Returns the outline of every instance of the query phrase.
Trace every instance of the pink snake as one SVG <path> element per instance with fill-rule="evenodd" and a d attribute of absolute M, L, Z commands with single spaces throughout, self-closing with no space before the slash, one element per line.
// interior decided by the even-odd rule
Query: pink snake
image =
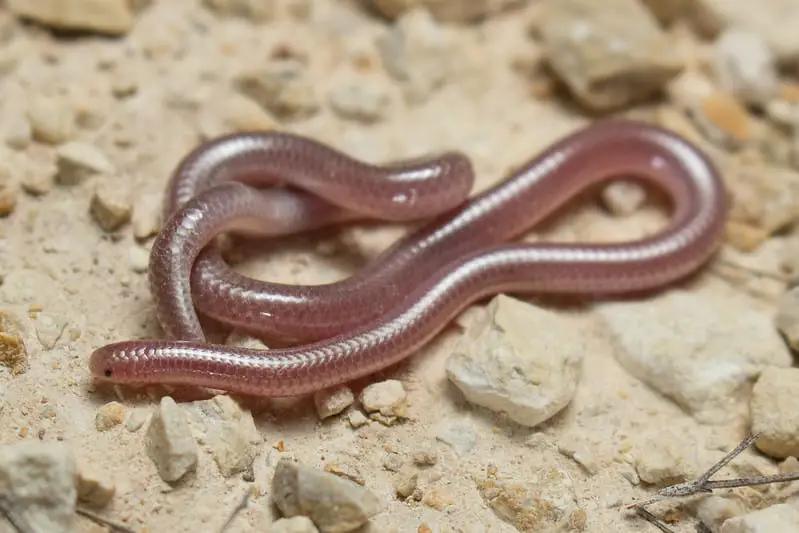
<path fill-rule="evenodd" d="M 149 276 L 157 316 L 169 340 L 146 339 L 117 342 L 96 349 L 90 358 L 90 370 L 96 378 L 118 383 L 194 385 L 238 393 L 275 397 L 307 394 L 367 376 L 401 361 L 428 342 L 467 306 L 497 292 L 587 295 L 613 295 L 660 288 L 696 272 L 722 243 L 727 207 L 723 184 L 713 163 L 692 144 L 665 129 L 629 120 L 600 120 L 555 143 L 494 187 L 469 199 L 474 176 L 469 159 L 457 152 L 385 167 L 368 165 L 310 139 L 278 132 L 234 134 L 205 143 L 187 155 L 172 177 L 165 207 L 166 222 L 152 246 Z M 350 278 L 319 286 L 296 286 L 253 280 L 233 271 L 223 260 L 212 240 L 227 231 L 265 236 L 288 234 L 359 219 L 403 221 L 431 219 Z M 591 185 L 616 178 L 637 178 L 666 192 L 674 207 L 669 224 L 656 235 L 630 243 L 608 244 L 510 243 Z M 259 350 L 207 343 L 196 310 L 219 321 L 260 335 L 306 342 L 289 348 Z"/>

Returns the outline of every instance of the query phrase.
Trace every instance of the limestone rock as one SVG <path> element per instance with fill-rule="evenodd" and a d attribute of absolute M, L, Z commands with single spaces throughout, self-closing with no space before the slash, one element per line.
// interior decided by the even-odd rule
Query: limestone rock
<path fill-rule="evenodd" d="M 469 401 L 495 411 L 505 413 L 516 422 L 528 426 L 535 426 L 547 420 L 568 405 L 576 390 L 585 349 L 583 333 L 575 333 L 573 320 L 501 294 L 492 300 L 483 319 L 475 321 L 467 330 L 459 346 L 447 362 L 447 375 Z"/>
<path fill-rule="evenodd" d="M 609 0 L 602 2 L 590 0 L 547 0 L 542 5 L 539 15 L 533 22 L 535 32 L 540 36 L 548 63 L 582 105 L 597 111 L 612 110 L 650 97 L 683 69 L 682 60 L 652 14 L 637 0 Z"/>

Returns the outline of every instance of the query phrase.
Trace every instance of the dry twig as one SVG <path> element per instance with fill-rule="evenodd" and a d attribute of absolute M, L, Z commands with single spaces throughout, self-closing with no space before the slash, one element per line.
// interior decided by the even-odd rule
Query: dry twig
<path fill-rule="evenodd" d="M 91 512 L 84 509 L 79 508 L 76 509 L 76 513 L 96 523 L 104 526 L 110 528 L 111 531 L 117 533 L 135 533 L 133 530 L 124 525 L 101 517 Z"/>
<path fill-rule="evenodd" d="M 251 491 L 247 490 L 237 505 L 232 511 L 228 518 L 221 528 L 219 533 L 224 533 L 233 521 L 238 514 L 248 506 L 249 500 L 251 496 Z"/>
<path fill-rule="evenodd" d="M 650 522 L 665 533 L 675 533 L 664 524 L 654 515 L 644 507 L 666 499 L 686 497 L 703 493 L 711 493 L 714 489 L 742 487 L 790 481 L 799 480 L 799 472 L 793 472 L 778 474 L 770 476 L 756 476 L 734 479 L 712 480 L 708 479 L 712 476 L 753 443 L 758 437 L 760 433 L 756 433 L 746 438 L 736 447 L 710 468 L 696 480 L 668 486 L 660 490 L 651 498 L 638 502 L 627 504 L 625 508 L 634 509 L 638 515 Z"/>

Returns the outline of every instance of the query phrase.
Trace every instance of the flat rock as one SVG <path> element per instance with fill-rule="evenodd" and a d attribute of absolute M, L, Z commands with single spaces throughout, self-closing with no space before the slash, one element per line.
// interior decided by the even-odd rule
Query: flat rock
<path fill-rule="evenodd" d="M 566 407 L 574 395 L 579 379 L 585 347 L 584 332 L 575 332 L 574 319 L 500 294 L 491 301 L 484 316 L 469 326 L 457 348 L 447 361 L 446 374 L 470 402 L 507 415 L 519 424 L 533 427 L 545 421 Z"/>
<path fill-rule="evenodd" d="M 397 18 L 410 9 L 420 6 L 428 10 L 435 19 L 442 22 L 471 22 L 484 19 L 507 9 L 527 4 L 530 0 L 365 0 L 365 3 L 375 8 L 383 15 L 389 18 Z"/>
<path fill-rule="evenodd" d="M 321 533 L 343 533 L 356 530 L 366 524 L 371 517 L 380 511 L 380 502 L 372 492 L 354 482 L 323 471 L 297 464 L 288 459 L 282 459 L 278 462 L 272 481 L 272 495 L 274 500 L 284 517 L 306 516 L 311 519 Z"/>
<path fill-rule="evenodd" d="M 18 16 L 33 20 L 41 24 L 58 29 L 79 30 L 85 30 L 114 35 L 124 34 L 131 30 L 135 22 L 138 11 L 150 3 L 149 0 L 8 0 L 8 8 Z"/>
<path fill-rule="evenodd" d="M 626 370 L 681 406 L 701 422 L 721 424 L 735 416 L 736 408 L 743 405 L 749 384 L 768 366 L 790 367 L 792 357 L 774 326 L 769 312 L 758 308 L 759 302 L 720 283 L 699 289 L 670 291 L 644 301 L 605 303 L 597 306 L 598 313 L 606 320 L 611 335 L 617 343 L 616 357 Z"/>
<path fill-rule="evenodd" d="M 540 37 L 547 62 L 581 104 L 593 110 L 601 111 L 619 108 L 647 98 L 662 88 L 683 69 L 683 64 L 672 42 L 664 33 L 653 14 L 637 0 L 609 0 L 602 2 L 587 0 L 546 0 L 533 23 L 533 29 Z"/>

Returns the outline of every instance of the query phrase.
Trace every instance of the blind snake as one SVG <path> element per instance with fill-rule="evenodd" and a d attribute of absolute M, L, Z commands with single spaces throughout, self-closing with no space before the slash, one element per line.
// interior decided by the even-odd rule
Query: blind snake
<path fill-rule="evenodd" d="M 425 345 L 468 305 L 498 292 L 609 295 L 661 288 L 698 270 L 721 245 L 728 205 L 721 177 L 708 157 L 680 136 L 654 125 L 622 119 L 600 120 L 555 142 L 496 186 L 469 198 L 474 176 L 468 157 L 456 152 L 385 167 L 367 165 L 310 139 L 283 133 L 239 133 L 201 144 L 183 160 L 171 179 L 165 207 L 166 223 L 154 241 L 148 274 L 157 314 L 168 340 L 145 339 L 116 342 L 96 349 L 90 357 L 90 372 L 99 379 L 120 383 L 147 384 L 154 383 L 185 384 L 263 396 L 295 396 L 341 384 L 391 366 Z M 297 286 L 257 281 L 238 274 L 224 263 L 212 241 L 220 232 L 231 231 L 268 235 L 290 233 L 361 218 L 402 221 L 429 220 L 351 278 L 321 286 Z M 673 205 L 669 224 L 656 234 L 630 243 L 509 243 L 593 184 L 622 177 L 639 179 L 665 192 Z M 207 343 L 194 304 L 201 313 L 249 330 L 301 340 L 306 344 L 266 351 Z M 263 188 L 281 182 L 289 187 Z"/>

